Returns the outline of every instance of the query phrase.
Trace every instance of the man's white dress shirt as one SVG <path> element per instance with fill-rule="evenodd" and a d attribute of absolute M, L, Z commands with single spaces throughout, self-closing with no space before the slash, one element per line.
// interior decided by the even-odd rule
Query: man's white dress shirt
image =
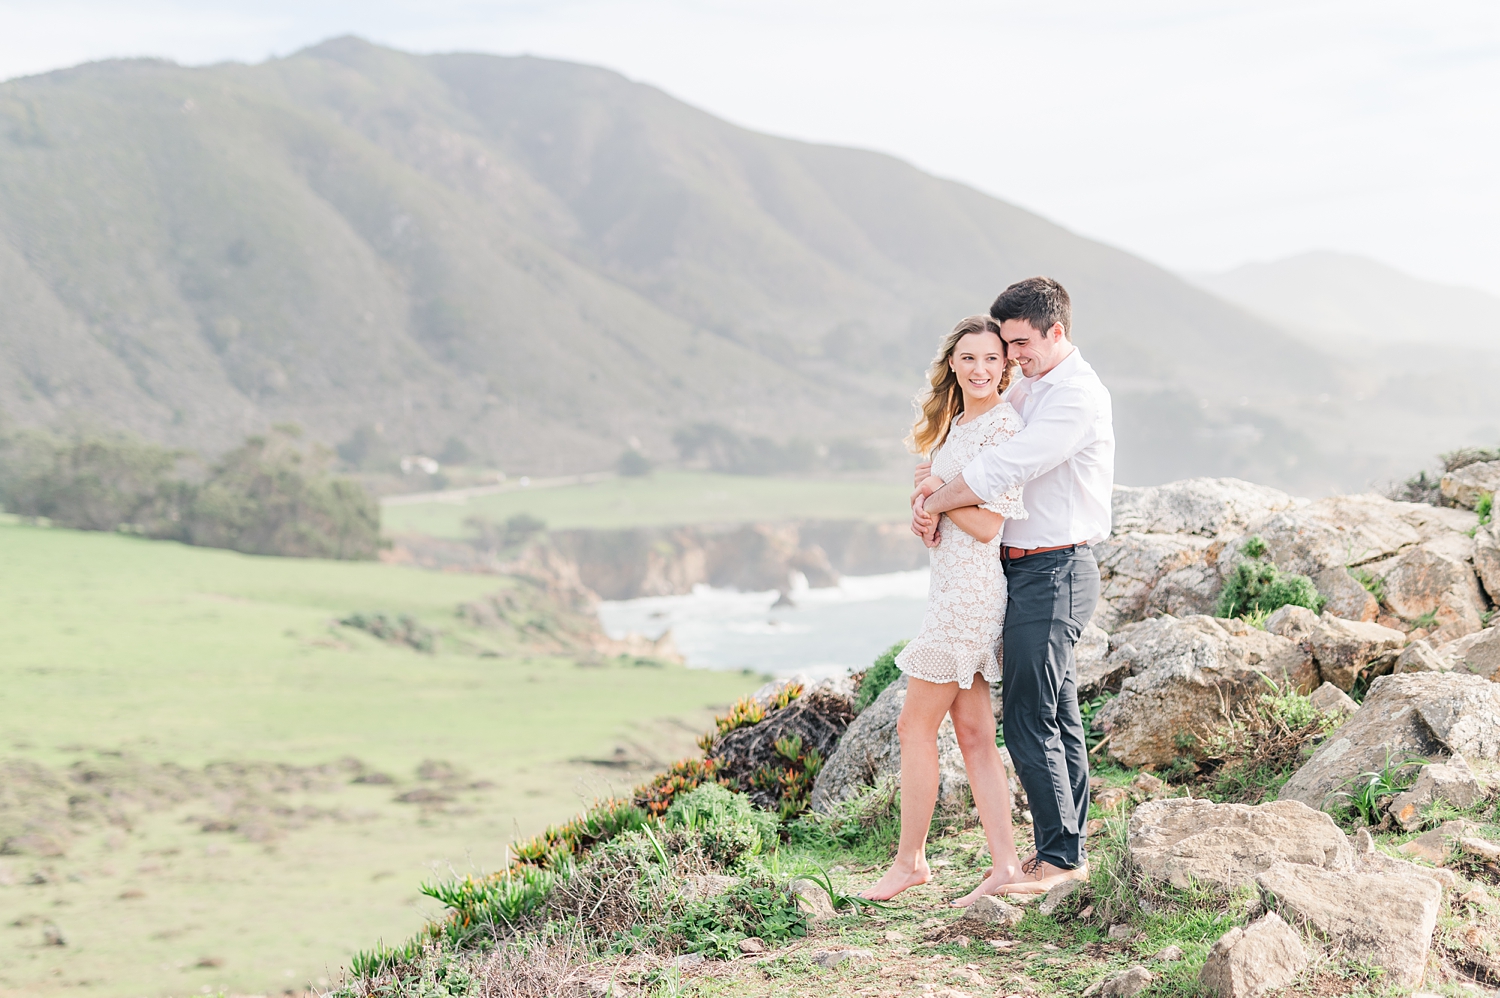
<path fill-rule="evenodd" d="M 1002 537 L 1004 545 L 1030 549 L 1101 541 L 1110 534 L 1115 445 L 1110 394 L 1077 349 L 1044 376 L 1020 379 L 1009 388 L 1003 398 L 1015 407 L 1027 425 L 1009 441 L 985 447 L 963 470 L 964 479 L 974 493 L 987 502 L 1018 484 L 1024 484 L 1023 501 L 1029 517 L 1023 520 L 1005 520 Z"/>

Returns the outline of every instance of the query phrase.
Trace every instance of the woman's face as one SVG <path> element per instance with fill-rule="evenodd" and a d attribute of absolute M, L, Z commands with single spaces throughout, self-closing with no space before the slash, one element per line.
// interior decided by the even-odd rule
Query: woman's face
<path fill-rule="evenodd" d="M 989 399 L 997 392 L 1006 363 L 1004 344 L 999 336 L 990 332 L 968 333 L 960 338 L 950 358 L 950 367 L 955 373 L 967 402 L 979 402 Z"/>

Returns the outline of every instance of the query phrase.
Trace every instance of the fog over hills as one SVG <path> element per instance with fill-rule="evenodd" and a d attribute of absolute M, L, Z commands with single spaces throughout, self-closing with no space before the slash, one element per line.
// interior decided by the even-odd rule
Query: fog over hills
<path fill-rule="evenodd" d="M 1406 450 L 1369 439 L 1353 396 L 1379 375 L 1357 372 L 1347 359 L 1141 259 L 1076 235 L 1019 208 L 880 154 L 779 139 L 741 129 L 607 70 L 527 57 L 413 56 L 344 37 L 266 64 L 186 68 L 149 59 L 99 63 L 0 84 L 0 418 L 23 424 L 120 426 L 159 440 L 216 451 L 273 422 L 296 420 L 328 444 L 374 423 L 401 449 L 435 452 L 453 437 L 515 474 L 584 471 L 608 466 L 633 437 L 656 459 L 672 459 L 672 430 L 695 420 L 717 420 L 750 435 L 878 440 L 894 455 L 935 342 L 960 316 L 983 310 L 1005 283 L 1041 272 L 1060 278 L 1075 296 L 1075 339 L 1115 393 L 1122 482 L 1143 483 L 1197 474 L 1232 474 L 1315 493 L 1397 473 L 1448 441 L 1417 440 Z"/>
<path fill-rule="evenodd" d="M 1195 283 L 1286 328 L 1349 344 L 1428 345 L 1447 341 L 1466 348 L 1500 353 L 1500 299 L 1480 290 L 1425 281 L 1363 256 L 1323 251 L 1303 254 L 1275 261 L 1246 264 L 1222 273 L 1189 275 Z"/>

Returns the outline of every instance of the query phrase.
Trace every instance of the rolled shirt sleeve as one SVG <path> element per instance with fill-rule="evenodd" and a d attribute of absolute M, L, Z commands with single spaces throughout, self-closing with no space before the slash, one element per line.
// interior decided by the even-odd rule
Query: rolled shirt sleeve
<path fill-rule="evenodd" d="M 988 503 L 1061 465 L 1079 450 L 1092 428 L 1096 415 L 1097 403 L 1090 393 L 1079 386 L 1063 384 L 1051 388 L 1045 405 L 1023 429 L 1008 441 L 983 449 L 963 470 L 962 475 L 971 490 Z"/>

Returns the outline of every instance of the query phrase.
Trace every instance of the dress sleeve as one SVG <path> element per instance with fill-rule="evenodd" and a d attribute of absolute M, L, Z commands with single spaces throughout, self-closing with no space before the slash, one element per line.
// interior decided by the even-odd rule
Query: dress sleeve
<path fill-rule="evenodd" d="M 1017 484 L 989 501 L 980 504 L 980 508 L 995 512 L 1011 520 L 1023 520 L 1030 517 L 1022 502 L 1023 484 Z M 1002 403 L 1006 411 L 1002 412 L 981 446 L 981 455 L 986 448 L 1013 438 L 1025 426 L 1019 415 L 1008 403 Z"/>
<path fill-rule="evenodd" d="M 951 481 L 962 472 L 962 465 L 953 455 L 953 449 L 945 444 L 933 455 L 931 474 L 940 478 L 946 483 Z"/>

